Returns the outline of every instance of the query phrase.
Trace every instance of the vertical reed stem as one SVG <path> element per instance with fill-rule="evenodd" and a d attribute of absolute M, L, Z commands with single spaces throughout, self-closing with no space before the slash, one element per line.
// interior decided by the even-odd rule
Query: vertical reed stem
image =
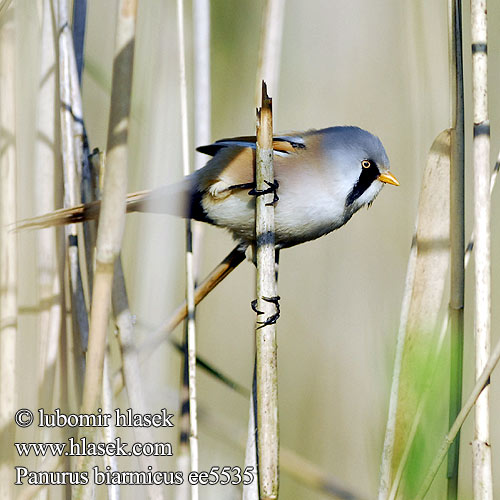
<path fill-rule="evenodd" d="M 210 55 L 210 0 L 193 0 L 194 58 L 194 142 L 196 147 L 209 143 L 211 139 L 211 98 Z M 198 152 L 195 155 L 195 171 L 202 167 L 206 162 L 206 156 Z"/>
<path fill-rule="evenodd" d="M 36 120 L 37 136 L 33 169 L 33 184 L 36 213 L 48 213 L 60 206 L 59 191 L 55 187 L 60 185 L 59 122 L 59 101 L 57 97 L 57 73 L 56 32 L 51 0 L 42 0 L 41 5 L 40 62 L 37 101 L 37 115 Z M 58 358 L 63 355 L 60 348 L 60 340 L 63 334 L 64 300 L 64 290 L 63 285 L 65 261 L 63 248 L 64 242 L 62 230 L 55 227 L 36 232 L 36 245 L 39 300 L 42 307 L 38 316 L 37 336 L 39 344 L 39 354 L 37 382 L 38 388 L 38 408 L 49 408 L 63 406 L 54 391 Z M 37 429 L 35 441 L 50 442 L 53 433 L 51 429 L 42 427 Z M 44 470 L 45 458 L 38 457 L 37 470 Z M 62 379 L 67 378 L 67 373 L 62 373 L 58 376 Z"/>
<path fill-rule="evenodd" d="M 15 459 L 13 452 L 13 445 L 15 429 L 12 420 L 16 405 L 16 350 L 18 305 L 17 300 L 17 235 L 9 229 L 17 220 L 16 203 L 16 166 L 15 71 L 15 30 L 14 7 L 3 12 L 0 27 L 0 125 L 2 132 L 0 136 L 0 303 L 0 427 L 3 433 L 9 439 L 3 439 L 0 454 L 0 498 L 13 498 L 12 473 Z"/>
<path fill-rule="evenodd" d="M 139 358 L 134 336 L 134 322 L 130 308 L 122 265 L 121 255 L 115 261 L 112 292 L 112 307 L 114 319 L 118 333 L 122 364 L 122 371 L 130 407 L 137 413 L 146 413 L 147 409 L 144 396 L 145 392 Z M 148 427 L 134 427 L 133 431 L 136 442 L 153 442 L 153 436 Z M 155 456 L 140 455 L 138 459 L 143 470 L 150 468 L 158 471 L 158 464 Z M 159 500 L 163 499 L 162 486 L 153 484 L 147 485 L 148 497 L 153 500 Z"/>
<path fill-rule="evenodd" d="M 127 145 L 130 110 L 133 64 L 137 0 L 120 0 L 119 5 L 118 22 L 115 43 L 115 56 L 113 66 L 113 77 L 107 145 L 107 159 L 96 249 L 96 270 L 93 291 L 87 368 L 86 372 L 82 408 L 82 413 L 93 413 L 100 399 L 102 384 L 103 363 L 106 344 L 106 335 L 110 313 L 114 263 L 120 251 L 125 221 L 125 204 L 127 185 L 127 167 L 128 149 Z"/>
<path fill-rule="evenodd" d="M 279 475 L 278 467 L 279 451 L 278 422 L 277 354 L 276 331 L 276 323 L 265 324 L 279 310 L 273 300 L 278 300 L 275 270 L 275 245 L 273 193 L 256 196 L 256 250 L 257 272 L 257 319 L 256 324 L 257 420 L 258 438 L 257 442 L 259 475 L 259 493 L 261 499 L 274 499 L 278 497 Z M 265 83 L 262 84 L 262 107 L 257 113 L 256 192 L 268 190 L 270 184 L 274 183 L 272 133 L 272 100 L 268 97 Z"/>
<path fill-rule="evenodd" d="M 137 0 L 120 0 L 118 8 L 117 25 L 115 40 L 112 87 L 107 140 L 107 159 L 104 177 L 104 184 L 96 246 L 96 268 L 93 287 L 88 352 L 81 409 L 81 413 L 94 413 L 101 400 L 104 358 L 111 303 L 114 268 L 114 263 L 119 255 L 124 231 L 127 187 L 128 140 L 133 70 Z M 78 498 L 88 495 L 90 488 L 82 491 L 83 487 L 74 486 L 73 495 Z M 82 470 L 88 457 L 85 457 L 78 462 L 78 469 Z M 86 429 L 82 434 L 89 433 Z"/>
<path fill-rule="evenodd" d="M 81 86 L 84 61 L 83 53 L 84 53 L 85 30 L 86 26 L 87 6 L 87 0 L 74 0 L 73 7 L 73 17 L 72 22 L 73 42 L 76 59 L 77 72 L 79 85 Z"/>
<path fill-rule="evenodd" d="M 187 344 L 188 380 L 189 408 L 189 435 L 190 467 L 192 471 L 198 470 L 198 433 L 196 387 L 196 340 L 194 291 L 195 287 L 192 225 L 189 218 L 186 222 L 186 300 L 188 313 L 187 318 L 187 333 L 186 338 Z M 179 45 L 180 89 L 182 137 L 183 167 L 185 177 L 191 173 L 190 162 L 188 115 L 185 47 L 184 24 L 184 0 L 177 0 L 177 18 Z M 199 495 L 197 482 L 191 485 L 191 500 L 197 500 Z"/>
<path fill-rule="evenodd" d="M 193 0 L 193 32 L 194 54 L 194 79 L 193 83 L 194 91 L 194 143 L 196 147 L 211 143 L 211 100 L 210 47 L 210 0 Z M 194 267 L 194 281 L 198 282 L 200 269 L 201 247 L 204 231 L 204 224 L 192 220 Z M 194 169 L 198 170 L 206 164 L 206 155 L 195 151 L 194 162 Z"/>
<path fill-rule="evenodd" d="M 252 390 L 250 396 L 249 413 L 248 430 L 245 451 L 245 469 L 251 470 L 256 474 L 258 470 L 257 457 L 257 447 L 256 413 L 255 401 L 256 389 L 255 371 L 256 367 L 254 362 L 254 373 L 252 383 Z M 256 479 L 248 484 L 244 485 L 242 499 L 245 500 L 259 500 L 259 486 L 258 475 Z"/>
<path fill-rule="evenodd" d="M 261 37 L 259 52 L 259 57 L 255 95 L 255 105 L 259 106 L 261 99 L 261 82 L 265 81 L 268 86 L 270 93 L 275 99 L 278 94 L 278 89 L 280 62 L 283 29 L 285 6 L 285 0 L 266 0 L 266 4 L 262 20 Z"/>
<path fill-rule="evenodd" d="M 450 329 L 450 388 L 449 427 L 454 422 L 460 410 L 462 402 L 463 354 L 464 332 L 464 284 L 465 280 L 464 261 L 465 228 L 464 209 L 464 94 L 463 76 L 461 0 L 449 0 L 449 26 L 450 38 L 449 42 L 450 64 L 451 110 L 451 159 L 450 182 L 450 300 L 449 307 Z M 460 439 L 459 432 L 448 453 L 448 466 L 447 475 L 448 479 L 447 494 L 448 500 L 456 500 L 458 492 L 458 474 Z"/>
<path fill-rule="evenodd" d="M 476 379 L 480 376 L 488 359 L 490 351 L 491 301 L 490 225 L 490 166 L 490 128 L 488 114 L 487 79 L 487 0 L 471 0 L 471 24 L 474 136 L 473 145 L 474 175 L 475 266 L 475 334 L 476 356 Z M 475 427 L 473 443 L 473 491 L 475 500 L 487 500 L 493 497 L 490 438 L 489 433 L 489 388 L 487 387 L 477 399 L 475 414 Z"/>
<path fill-rule="evenodd" d="M 81 164 L 79 160 L 81 156 L 74 139 L 74 121 L 72 109 L 71 68 L 74 57 L 69 21 L 67 0 L 57 0 L 57 7 L 59 54 L 59 89 L 62 157 L 64 181 L 64 207 L 70 207 L 78 205 L 81 201 Z M 89 327 L 87 306 L 85 302 L 79 255 L 79 244 L 76 224 L 70 224 L 65 229 L 69 268 L 69 277 L 71 292 L 71 299 L 73 330 L 73 353 L 75 365 L 79 367 L 80 372 L 77 378 L 80 392 L 85 368 L 85 353 L 87 349 Z"/>
<path fill-rule="evenodd" d="M 103 381 L 102 404 L 103 413 L 112 414 L 114 409 L 113 404 L 113 394 L 110 376 L 110 371 L 109 366 L 110 362 L 109 357 L 109 352 L 106 352 L 104 360 L 103 371 Z M 114 441 L 117 437 L 116 428 L 113 421 L 112 423 L 102 429 L 103 433 L 102 439 L 109 443 Z M 108 496 L 108 500 L 120 500 L 120 484 L 107 484 Z M 112 472 L 119 471 L 117 456 L 112 455 L 105 455 L 103 457 L 105 466 L 110 468 Z"/>
<path fill-rule="evenodd" d="M 262 106 L 262 101 L 263 97 L 262 92 L 263 82 L 270 86 L 270 92 L 276 101 L 278 94 L 278 85 L 284 18 L 285 4 L 285 0 L 267 0 L 264 8 L 260 34 L 259 56 L 256 79 L 255 94 L 255 107 Z M 257 459 L 248 460 L 252 455 L 252 450 L 258 450 L 258 445 L 255 441 L 257 436 L 257 429 L 252 430 L 249 426 L 245 465 L 249 466 L 253 466 Z M 253 500 L 255 493 L 255 487 L 251 484 L 243 487 L 244 493 L 245 500 Z M 254 392 L 257 384 L 253 384 L 252 398 L 249 406 L 255 406 L 256 396 Z M 257 419 L 253 418 L 254 425 Z"/>

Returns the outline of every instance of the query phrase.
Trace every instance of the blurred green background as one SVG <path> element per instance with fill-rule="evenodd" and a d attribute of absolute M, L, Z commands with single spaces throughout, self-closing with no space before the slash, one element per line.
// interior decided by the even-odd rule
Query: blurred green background
<path fill-rule="evenodd" d="M 347 124 L 366 128 L 381 138 L 391 161 L 391 170 L 401 182 L 400 188 L 386 187 L 369 210 L 358 213 L 347 226 L 324 238 L 282 252 L 279 285 L 282 313 L 278 326 L 280 420 L 281 443 L 327 471 L 367 499 L 376 495 L 396 338 L 408 256 L 413 233 L 421 178 L 428 149 L 437 133 L 449 126 L 447 2 L 395 0 L 373 1 L 287 0 L 279 86 L 274 103 L 275 131 L 288 131 Z M 130 142 L 129 191 L 156 187 L 182 178 L 179 73 L 175 0 L 142 0 L 139 6 Z M 255 125 L 254 95 L 263 0 L 212 0 L 211 9 L 212 139 L 253 133 Z M 131 309 L 136 316 L 139 340 L 166 318 L 184 297 L 184 222 L 168 216 L 135 214 L 128 216 L 123 252 Z M 253 365 L 254 268 L 245 262 L 198 309 L 198 353 L 242 384 L 250 388 Z M 116 0 L 89 0 L 83 84 L 84 115 L 91 146 L 105 150 L 110 91 Z M 32 0 L 18 0 L 18 90 L 20 194 L 19 218 L 34 215 L 31 199 L 39 49 L 38 39 L 39 15 Z M 249 402 L 200 371 L 199 384 L 201 469 L 215 465 L 242 465 L 244 454 L 231 440 L 232 431 L 216 432 L 202 421 L 206 411 L 246 430 Z M 167 406 L 175 412 L 181 357 L 165 344 L 143 364 L 143 382 L 151 411 Z M 500 3 L 489 2 L 490 49 L 489 70 L 493 165 L 500 143 L 500 98 L 496 83 L 500 78 Z M 37 332 L 36 315 L 24 314 L 20 320 L 20 342 L 27 347 L 19 352 L 18 365 L 23 368 L 18 407 L 31 407 L 35 390 L 29 368 L 34 362 L 37 350 L 31 347 Z M 20 234 L 21 306 L 36 305 L 34 233 Z M 205 275 L 233 246 L 229 234 L 207 226 L 202 247 L 201 275 Z M 465 368 L 464 389 L 467 394 L 473 384 L 473 264 L 467 270 Z M 471 149 L 471 87 L 469 75 L 466 82 L 467 180 L 466 184 L 467 236 L 471 229 L 472 200 Z M 500 444 L 500 427 L 495 417 L 500 410 L 499 375 L 492 376 L 492 436 L 494 477 L 500 478 L 500 464 L 496 452 Z M 473 432 L 469 420 L 462 433 L 461 498 L 471 498 L 470 444 Z M 283 472 L 281 480 L 281 498 L 317 500 L 328 497 L 306 488 Z M 498 303 L 500 287 L 498 218 L 492 217 L 493 305 Z M 192 38 L 191 7 L 188 1 L 186 11 L 189 99 L 192 112 Z M 238 489 L 202 488 L 202 499 L 238 499 Z M 470 74 L 470 46 L 468 4 L 464 13 L 464 48 L 466 73 Z M 442 473 L 428 498 L 444 498 Z M 499 310 L 493 306 L 492 338 L 498 340 Z M 122 489 L 123 498 L 136 498 L 140 487 Z M 447 398 L 447 369 L 437 397 Z M 157 438 L 176 442 L 175 434 L 168 430 Z M 493 196 L 492 214 L 499 213 L 499 195 Z M 176 463 L 167 460 L 162 465 L 172 471 Z M 445 406 L 441 432 L 448 426 Z M 126 405 L 123 395 L 116 405 Z"/>

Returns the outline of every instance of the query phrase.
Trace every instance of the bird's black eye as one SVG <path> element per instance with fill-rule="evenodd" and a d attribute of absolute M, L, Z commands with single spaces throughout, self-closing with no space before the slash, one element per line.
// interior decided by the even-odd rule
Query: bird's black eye
<path fill-rule="evenodd" d="M 364 160 L 361 162 L 361 166 L 366 169 L 371 167 L 372 166 L 372 162 L 369 160 Z"/>

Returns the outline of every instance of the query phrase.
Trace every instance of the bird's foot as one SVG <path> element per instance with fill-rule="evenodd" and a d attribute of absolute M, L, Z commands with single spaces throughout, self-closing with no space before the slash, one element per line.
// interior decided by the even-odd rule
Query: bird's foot
<path fill-rule="evenodd" d="M 255 188 L 251 189 L 248 193 L 250 195 L 259 196 L 272 193 L 273 194 L 273 198 L 272 202 L 266 204 L 266 206 L 273 206 L 280 200 L 277 194 L 277 190 L 279 186 L 278 180 L 274 180 L 272 183 L 266 180 L 265 182 L 269 187 L 263 190 L 258 190 Z"/>
<path fill-rule="evenodd" d="M 280 298 L 278 295 L 273 297 L 262 297 L 262 301 L 263 300 L 274 304 L 276 308 L 276 313 L 272 315 L 263 321 L 256 321 L 260 325 L 257 329 L 264 328 L 262 327 L 270 325 L 276 323 L 280 316 L 280 306 L 279 302 Z M 252 310 L 258 315 L 265 314 L 257 309 L 257 298 L 251 302 Z"/>

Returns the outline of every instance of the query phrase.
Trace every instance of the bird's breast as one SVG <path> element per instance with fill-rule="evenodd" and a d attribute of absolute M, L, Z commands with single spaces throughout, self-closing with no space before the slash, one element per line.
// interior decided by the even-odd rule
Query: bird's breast
<path fill-rule="evenodd" d="M 279 184 L 278 193 L 279 200 L 275 207 L 275 232 L 277 246 L 286 247 L 315 239 L 343 225 L 350 218 L 344 213 L 345 193 L 336 192 L 334 184 L 326 185 L 317 178 L 310 178 L 306 175 L 299 177 L 276 175 Z M 255 197 L 248 194 L 249 189 L 240 189 L 225 197 L 213 196 L 210 192 L 206 192 L 203 198 L 203 208 L 216 225 L 227 228 L 234 234 L 236 238 L 251 242 L 255 240 Z"/>

